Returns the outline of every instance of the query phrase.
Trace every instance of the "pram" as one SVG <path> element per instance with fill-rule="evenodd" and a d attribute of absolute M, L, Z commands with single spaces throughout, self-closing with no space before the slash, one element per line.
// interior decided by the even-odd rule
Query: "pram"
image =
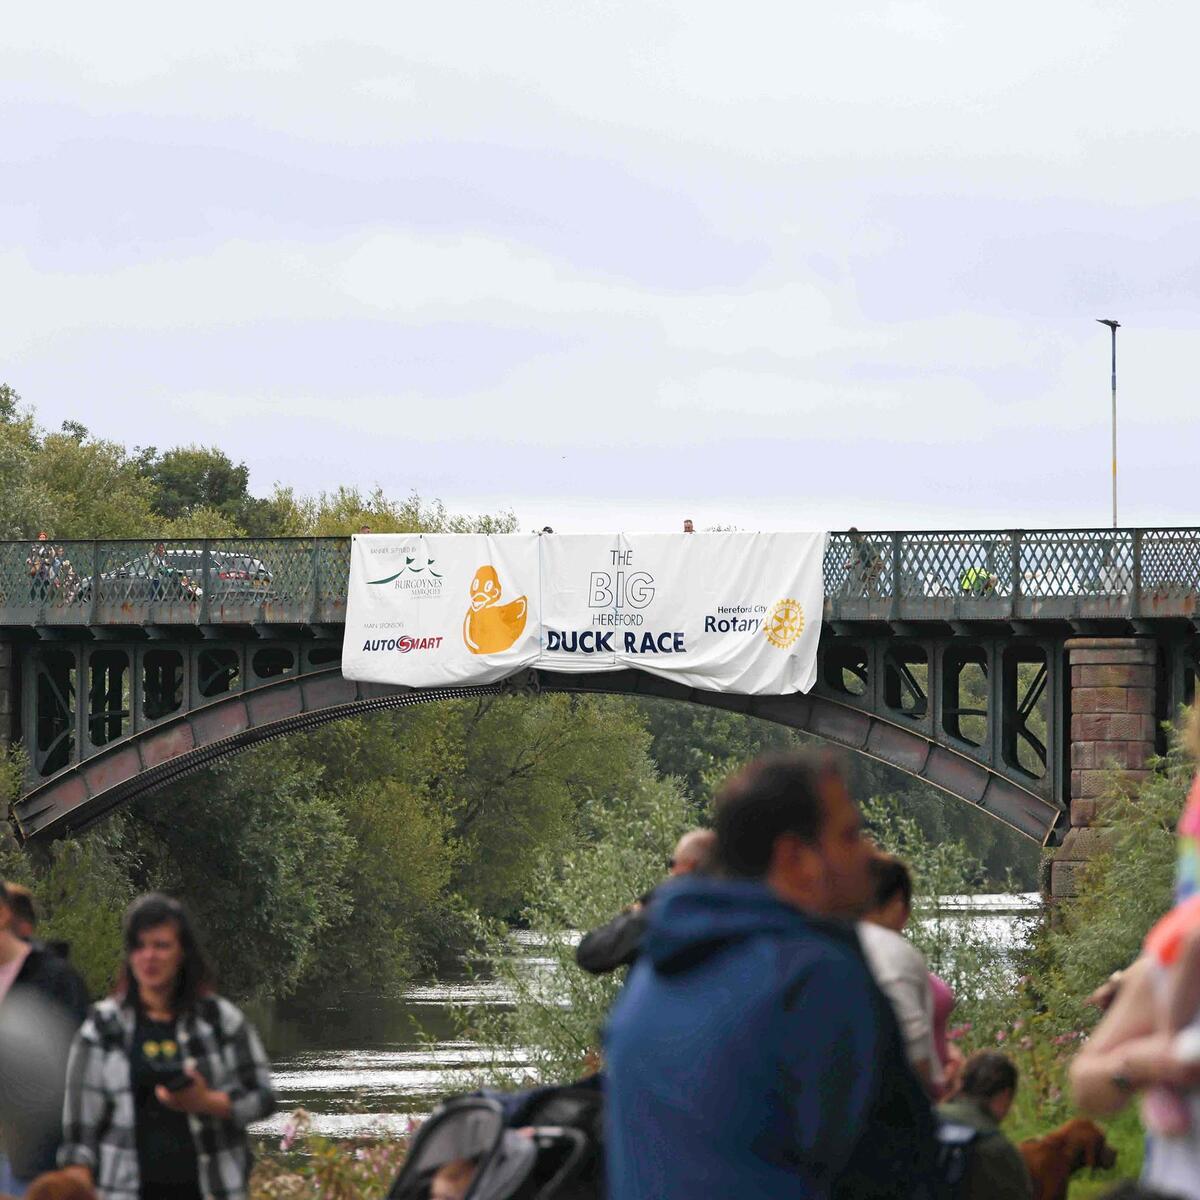
<path fill-rule="evenodd" d="M 388 1194 L 388 1200 L 599 1200 L 603 1193 L 600 1136 L 601 1093 L 597 1087 L 553 1087 L 515 1095 L 481 1093 L 447 1100 L 432 1112 L 414 1136 L 403 1168 Z"/>

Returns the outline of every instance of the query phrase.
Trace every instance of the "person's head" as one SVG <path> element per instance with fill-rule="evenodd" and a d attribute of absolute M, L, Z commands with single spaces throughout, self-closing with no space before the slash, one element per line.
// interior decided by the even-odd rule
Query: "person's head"
<path fill-rule="evenodd" d="M 434 1173 L 430 1183 L 429 1200 L 463 1200 L 475 1177 L 477 1167 L 474 1159 L 460 1158 L 448 1162 L 439 1167 Z"/>
<path fill-rule="evenodd" d="M 124 917 L 123 928 L 125 955 L 118 992 L 138 1003 L 143 990 L 166 991 L 176 1012 L 189 1012 L 199 999 L 213 990 L 211 972 L 196 938 L 187 910 L 178 901 L 159 893 L 150 893 L 140 897 L 131 904 Z"/>
<path fill-rule="evenodd" d="M 159 541 L 154 544 L 154 552 L 159 555 L 165 554 L 165 544 L 161 541 Z"/>
<path fill-rule="evenodd" d="M 363 524 L 365 525 L 361 525 L 358 531 L 360 535 L 371 534 L 371 527 L 367 524 Z"/>
<path fill-rule="evenodd" d="M 722 785 L 714 802 L 718 865 L 727 876 L 763 880 L 782 900 L 824 916 L 855 916 L 864 909 L 870 897 L 870 860 L 874 852 L 872 843 L 863 835 L 862 822 L 835 757 L 827 751 L 767 754 L 745 765 Z"/>
<path fill-rule="evenodd" d="M 868 909 L 864 914 L 865 919 L 899 933 L 903 930 L 911 914 L 912 894 L 911 876 L 905 864 L 893 855 L 878 852 L 871 858 L 870 871 L 873 890 Z"/>
<path fill-rule="evenodd" d="M 668 871 L 671 876 L 683 875 L 698 871 L 703 873 L 710 869 L 716 848 L 716 834 L 710 829 L 694 829 L 681 836 L 668 863 Z"/>
<path fill-rule="evenodd" d="M 686 533 L 693 533 L 694 531 L 693 519 L 685 519 L 683 523 L 683 531 Z"/>
<path fill-rule="evenodd" d="M 37 923 L 37 915 L 31 891 L 23 885 L 5 881 L 3 887 L 12 916 L 11 927 L 16 936 L 27 941 L 33 937 Z"/>
<path fill-rule="evenodd" d="M 552 535 L 554 532 L 553 528 L 548 525 L 542 528 L 541 533 L 548 535 Z"/>
<path fill-rule="evenodd" d="M 40 542 L 44 542 L 48 540 L 48 535 L 46 531 L 40 531 L 37 536 L 37 540 Z"/>
<path fill-rule="evenodd" d="M 989 1111 L 997 1122 L 1002 1121 L 1011 1107 L 1017 1087 L 1018 1075 L 1016 1065 L 1006 1056 L 996 1051 L 985 1050 L 976 1052 L 967 1058 L 961 1073 L 960 1094 L 972 1099 Z"/>

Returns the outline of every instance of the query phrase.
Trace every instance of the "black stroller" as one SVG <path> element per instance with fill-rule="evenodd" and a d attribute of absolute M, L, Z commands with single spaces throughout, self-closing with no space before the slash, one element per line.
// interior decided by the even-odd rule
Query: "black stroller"
<path fill-rule="evenodd" d="M 516 1095 L 483 1093 L 450 1099 L 437 1107 L 415 1134 L 405 1164 L 387 1196 L 391 1200 L 600 1200 L 603 1194 L 600 1119 L 602 1100 L 598 1087 L 548 1087 Z"/>

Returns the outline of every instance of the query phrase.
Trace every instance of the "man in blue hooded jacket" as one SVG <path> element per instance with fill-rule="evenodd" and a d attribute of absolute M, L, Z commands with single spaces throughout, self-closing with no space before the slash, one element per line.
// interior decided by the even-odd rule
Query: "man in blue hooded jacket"
<path fill-rule="evenodd" d="M 663 887 L 650 907 L 643 952 L 613 1010 L 606 1038 L 609 1085 L 605 1124 L 610 1200 L 694 1200 L 697 1196 L 763 1200 L 914 1195 L 932 1154 L 932 1117 L 906 1062 L 893 1015 L 871 979 L 852 929 L 838 920 L 860 913 L 870 892 L 869 862 L 874 851 L 840 773 L 828 755 L 788 754 L 757 759 L 726 782 L 714 806 L 721 878 L 690 877 Z"/>

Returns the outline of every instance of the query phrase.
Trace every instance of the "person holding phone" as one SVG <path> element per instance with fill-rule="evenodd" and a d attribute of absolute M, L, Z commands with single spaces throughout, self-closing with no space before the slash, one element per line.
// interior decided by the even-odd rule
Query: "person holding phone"
<path fill-rule="evenodd" d="M 124 964 L 115 994 L 93 1006 L 74 1041 L 68 1066 L 60 1166 L 71 1167 L 94 1183 L 100 1200 L 245 1200 L 251 1161 L 245 1131 L 248 1124 L 273 1112 L 275 1104 L 268 1063 L 258 1035 L 239 1009 L 213 991 L 212 977 L 184 906 L 162 894 L 148 894 L 135 901 L 124 916 Z"/>

